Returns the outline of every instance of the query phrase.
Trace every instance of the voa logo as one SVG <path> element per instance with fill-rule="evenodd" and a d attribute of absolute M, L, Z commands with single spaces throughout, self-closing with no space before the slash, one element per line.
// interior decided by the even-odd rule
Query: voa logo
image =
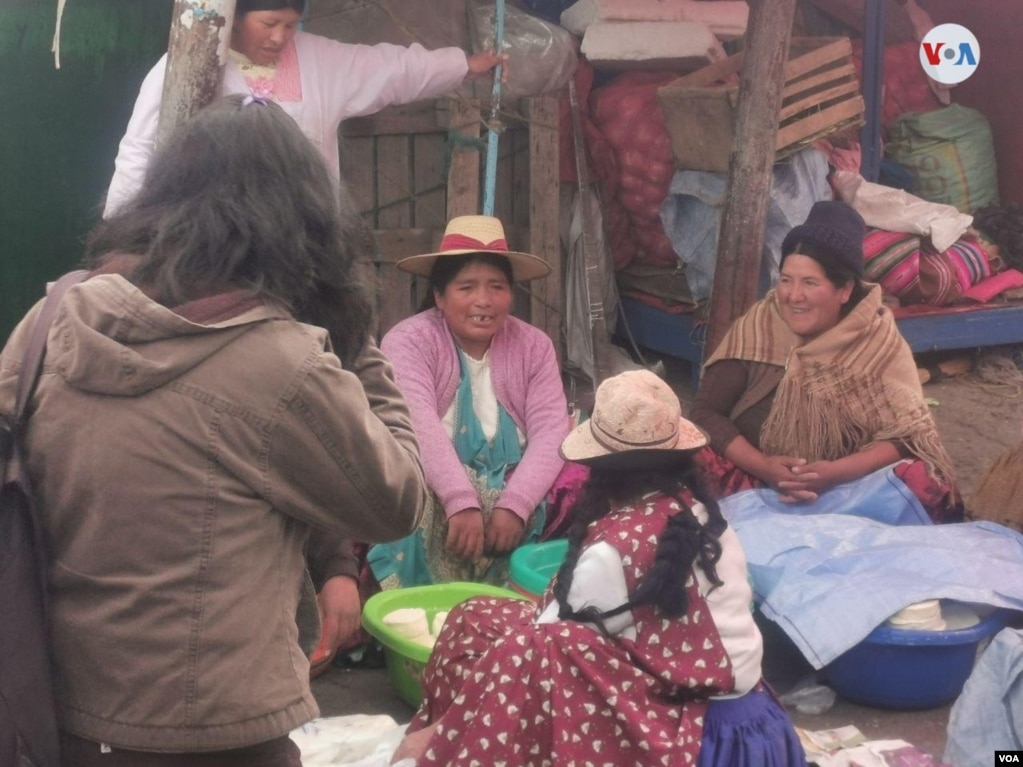
<path fill-rule="evenodd" d="M 955 85 L 969 78 L 976 70 L 980 60 L 980 48 L 975 36 L 966 28 L 957 24 L 948 23 L 936 26 L 927 33 L 920 45 L 920 62 L 926 74 L 939 83 L 946 85 Z"/>

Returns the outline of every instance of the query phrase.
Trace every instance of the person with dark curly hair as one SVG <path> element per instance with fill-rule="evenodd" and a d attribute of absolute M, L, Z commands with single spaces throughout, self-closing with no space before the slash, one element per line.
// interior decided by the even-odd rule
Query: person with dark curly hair
<path fill-rule="evenodd" d="M 571 432 L 561 445 L 564 458 L 586 464 L 591 471 L 574 514 L 566 558 L 539 605 L 510 598 L 476 597 L 450 611 L 423 676 L 424 700 L 393 760 L 414 757 L 417 765 L 519 764 L 701 765 L 705 767 L 794 767 L 807 764 L 792 723 L 761 681 L 762 638 L 749 610 L 752 596 L 742 547 L 704 485 L 692 454 L 706 444 L 706 436 L 682 416 L 678 397 L 650 371 L 632 371 L 605 380 L 597 390 L 592 418 Z"/>
<path fill-rule="evenodd" d="M 180 127 L 156 155 L 139 194 L 90 233 L 85 262 L 91 274 L 64 295 L 49 334 L 44 364 L 25 431 L 26 461 L 48 547 L 48 597 L 63 766 L 156 767 L 218 764 L 222 767 L 299 767 L 302 758 L 288 733 L 318 715 L 296 616 L 306 574 L 305 543 L 316 531 L 382 542 L 411 533 L 425 505 L 426 487 L 410 416 L 387 362 L 371 339 L 369 293 L 354 271 L 361 258 L 357 212 L 344 207 L 316 149 L 281 107 L 237 95 L 215 102 Z M 23 354 L 39 305 L 16 328 L 0 356 L 0 419 L 11 421 Z"/>

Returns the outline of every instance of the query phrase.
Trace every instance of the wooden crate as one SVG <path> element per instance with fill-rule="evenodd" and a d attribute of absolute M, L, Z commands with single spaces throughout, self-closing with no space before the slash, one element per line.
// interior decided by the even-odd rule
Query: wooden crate
<path fill-rule="evenodd" d="M 833 132 L 863 124 L 864 103 L 852 60 L 850 39 L 840 38 L 792 38 L 788 58 L 784 68 L 785 83 L 775 145 L 778 160 Z M 743 54 L 739 53 L 658 88 L 658 97 L 670 136 L 676 164 L 682 169 L 727 172 L 735 140 L 735 117 L 740 89 L 735 77 L 742 65 Z M 727 77 L 733 81 L 720 84 Z"/>
<path fill-rule="evenodd" d="M 394 265 L 401 257 L 433 251 L 440 242 L 446 222 L 451 216 L 482 213 L 482 169 L 485 164 L 487 132 L 477 103 L 471 99 L 453 98 L 386 110 L 374 116 L 345 121 L 342 131 L 341 171 L 364 218 L 373 231 L 378 249 L 378 332 L 381 337 L 393 325 L 418 310 L 427 289 L 426 281 L 398 270 Z M 516 291 L 515 315 L 547 331 L 562 358 L 562 299 L 563 272 L 560 239 L 558 159 L 558 115 L 556 99 L 547 97 L 524 99 L 501 116 L 506 128 L 500 137 L 495 212 L 505 226 L 510 247 L 539 255 L 552 264 L 551 276 L 530 282 Z"/>

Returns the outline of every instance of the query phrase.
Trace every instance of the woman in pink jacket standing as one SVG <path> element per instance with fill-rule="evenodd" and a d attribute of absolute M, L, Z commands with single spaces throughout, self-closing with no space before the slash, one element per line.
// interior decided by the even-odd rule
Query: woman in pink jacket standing
<path fill-rule="evenodd" d="M 383 589 L 465 579 L 503 584 L 507 577 L 507 555 L 521 543 L 538 538 L 544 527 L 545 497 L 564 466 L 557 449 L 569 429 L 567 406 L 553 345 L 544 332 L 510 315 L 513 284 L 547 275 L 551 268 L 539 257 L 509 250 L 500 220 L 487 216 L 462 216 L 450 220 L 438 253 L 413 256 L 397 262 L 400 269 L 429 278 L 433 306 L 399 323 L 386 334 L 380 346 L 394 365 L 397 382 L 409 405 L 433 499 L 422 526 L 412 536 L 394 544 L 371 547 L 368 560 Z"/>
<path fill-rule="evenodd" d="M 458 87 L 467 78 L 483 77 L 507 57 L 486 53 L 467 55 L 461 49 L 452 47 L 429 51 L 416 43 L 408 47 L 393 45 L 352 45 L 299 31 L 299 23 L 306 9 L 307 0 L 238 0 L 231 33 L 229 56 L 223 72 L 218 95 L 243 94 L 275 101 L 293 118 L 319 150 L 333 179 L 340 178 L 337 130 L 344 119 L 375 113 L 387 106 L 440 96 Z M 127 130 L 120 143 L 104 212 L 106 219 L 138 191 L 154 148 L 167 62 L 165 54 L 144 79 Z"/>

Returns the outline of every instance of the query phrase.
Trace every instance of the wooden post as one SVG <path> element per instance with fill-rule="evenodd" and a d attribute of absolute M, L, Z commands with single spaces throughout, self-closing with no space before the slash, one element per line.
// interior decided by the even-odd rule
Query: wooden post
<path fill-rule="evenodd" d="M 236 0 L 175 0 L 168 49 L 168 57 L 156 141 L 158 147 L 174 129 L 215 98 L 219 87 L 222 69 L 226 61 Z"/>
<path fill-rule="evenodd" d="M 778 120 L 784 84 L 784 66 L 787 60 L 796 0 L 751 0 L 746 49 L 740 77 L 739 98 L 736 112 L 735 141 L 729 166 L 728 193 L 722 219 L 714 283 L 712 290 L 705 358 L 713 352 L 732 323 L 756 301 L 766 214 L 770 193 Z"/>

